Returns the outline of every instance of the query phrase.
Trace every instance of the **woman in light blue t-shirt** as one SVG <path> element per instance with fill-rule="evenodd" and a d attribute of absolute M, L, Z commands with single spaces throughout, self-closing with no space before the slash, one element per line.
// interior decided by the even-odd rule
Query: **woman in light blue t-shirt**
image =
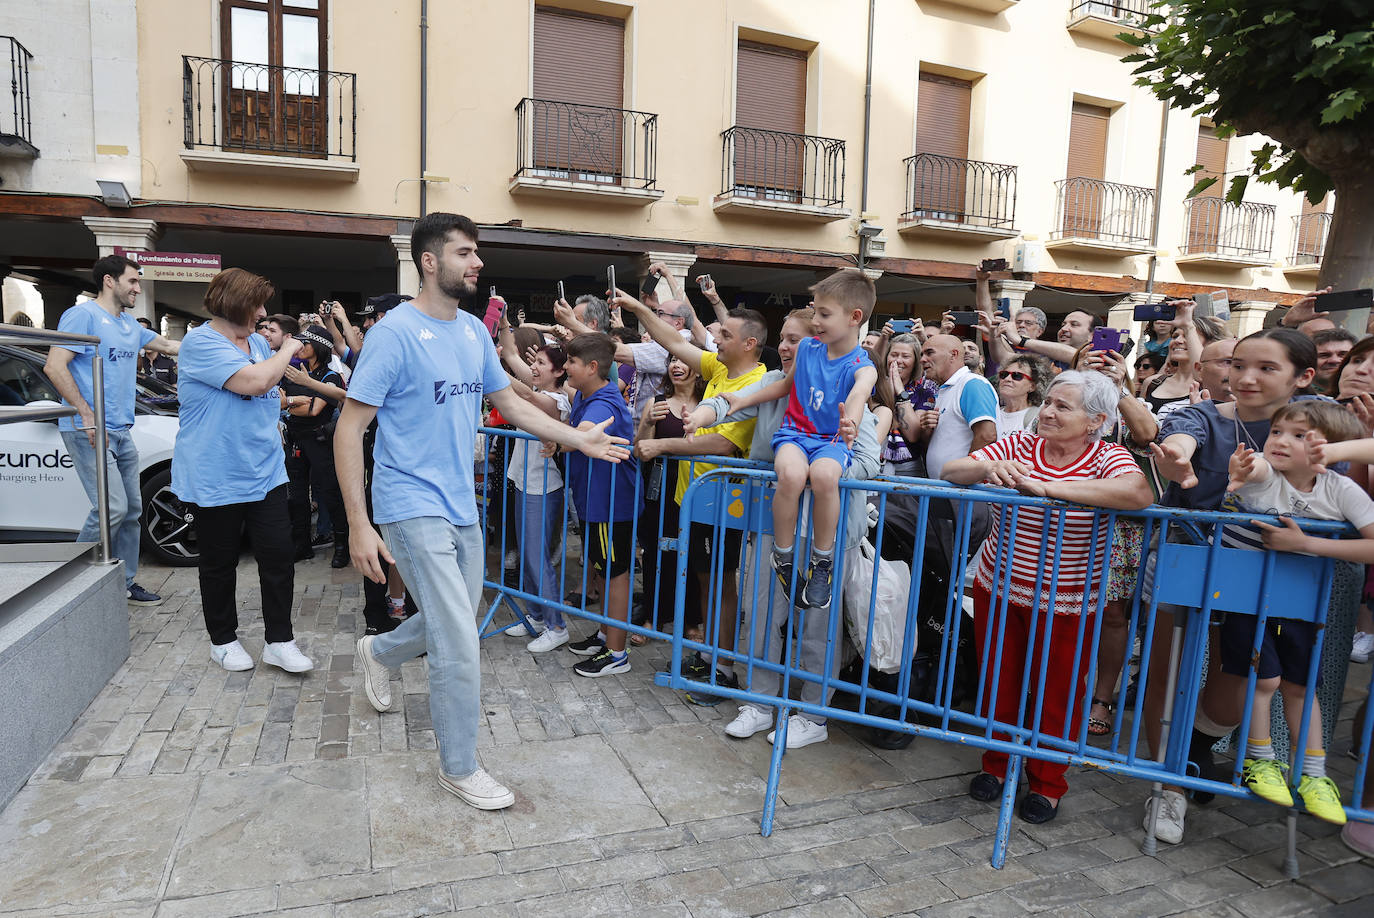
<path fill-rule="evenodd" d="M 253 333 L 256 321 L 265 316 L 265 304 L 275 291 L 269 280 L 233 267 L 215 276 L 204 299 L 212 320 L 188 332 L 181 345 L 180 424 L 173 455 L 172 491 L 193 509 L 199 555 L 199 577 L 204 617 L 211 641 L 211 659 L 231 672 L 252 669 L 254 662 L 237 638 L 236 573 L 244 529 L 248 531 L 258 566 L 266 641 L 261 660 L 291 672 L 308 672 L 314 663 L 295 646 L 290 618 L 294 576 L 283 445 L 277 424 L 282 405 L 278 383 L 301 342 L 288 337 L 274 356 L 264 337 Z"/>

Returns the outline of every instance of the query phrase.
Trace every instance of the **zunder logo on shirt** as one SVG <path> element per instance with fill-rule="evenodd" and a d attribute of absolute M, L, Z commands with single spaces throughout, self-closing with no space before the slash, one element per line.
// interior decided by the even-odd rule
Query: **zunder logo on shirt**
<path fill-rule="evenodd" d="M 451 383 L 445 380 L 436 380 L 434 384 L 434 400 L 436 405 L 442 405 L 446 403 L 449 397 L 472 394 L 480 395 L 484 392 L 482 382 L 455 382 Z"/>

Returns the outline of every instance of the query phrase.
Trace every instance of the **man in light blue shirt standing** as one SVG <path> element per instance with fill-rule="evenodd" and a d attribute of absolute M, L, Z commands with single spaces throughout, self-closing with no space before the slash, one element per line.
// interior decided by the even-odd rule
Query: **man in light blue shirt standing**
<path fill-rule="evenodd" d="M 137 364 L 142 349 L 176 356 L 180 345 L 142 326 L 126 312 L 132 309 L 141 291 L 138 264 L 117 254 L 96 260 L 92 271 L 97 297 L 69 307 L 61 317 L 58 331 L 100 337 L 99 354 L 104 364 L 104 391 L 110 526 L 113 553 L 124 562 L 127 600 L 131 605 L 158 605 L 162 598 L 135 583 L 139 557 L 141 502 L 138 453 L 131 434 L 135 416 Z M 44 370 L 67 404 L 77 409 L 79 418 L 62 418 L 59 423 L 60 434 L 93 507 L 76 540 L 80 542 L 98 541 L 99 517 L 97 508 L 93 368 L 96 346 L 71 344 L 51 347 Z"/>
<path fill-rule="evenodd" d="M 490 335 L 481 321 L 459 308 L 460 298 L 474 295 L 482 263 L 477 254 L 478 228 L 465 216 L 439 212 L 420 219 L 412 232 L 412 255 L 424 283 L 419 297 L 390 311 L 386 321 L 369 329 L 335 433 L 335 461 L 349 521 L 349 549 L 354 566 L 370 580 L 385 582 L 381 560 L 397 565 L 420 611 L 389 633 L 363 636 L 357 647 L 366 696 L 379 712 L 391 707 L 390 669 L 427 652 L 431 711 L 440 759 L 439 786 L 478 809 L 501 809 L 514 803 L 514 794 L 478 766 L 475 741 L 480 715 L 477 612 L 482 588 L 483 546 L 473 482 L 473 455 L 484 396 L 511 423 L 541 438 L 613 463 L 629 457 L 624 440 L 606 435 L 607 421 L 578 430 L 558 422 L 512 392 Z M 363 486 L 362 437 L 375 416 L 378 426 L 374 458 L 373 509 L 381 534 L 369 522 Z"/>

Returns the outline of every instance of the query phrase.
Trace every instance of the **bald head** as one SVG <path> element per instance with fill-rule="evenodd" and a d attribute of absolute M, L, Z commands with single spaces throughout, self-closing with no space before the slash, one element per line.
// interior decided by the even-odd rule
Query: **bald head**
<path fill-rule="evenodd" d="M 942 384 L 949 380 L 960 367 L 964 366 L 962 340 L 952 335 L 938 334 L 927 338 L 921 350 L 921 365 L 924 375 L 938 384 Z"/>

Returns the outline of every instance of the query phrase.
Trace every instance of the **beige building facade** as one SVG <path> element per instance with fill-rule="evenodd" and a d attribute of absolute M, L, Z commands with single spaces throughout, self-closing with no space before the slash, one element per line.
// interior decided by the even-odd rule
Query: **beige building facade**
<path fill-rule="evenodd" d="M 131 208 L 114 207 L 58 188 L 0 188 L 0 232 L 16 273 L 40 258 L 86 262 L 106 243 L 212 255 L 271 277 L 285 310 L 415 287 L 407 232 L 423 209 L 465 212 L 481 225 L 485 281 L 535 313 L 548 310 L 556 280 L 573 292 L 600 291 L 606 266 L 615 265 L 623 286 L 657 258 L 685 279 L 709 272 L 728 300 L 777 310 L 806 302 L 805 287 L 834 267 L 861 264 L 877 273 L 882 312 L 927 316 L 971 304 L 973 267 L 986 257 L 1009 260 L 1000 294 L 1059 315 L 1080 307 L 1122 320 L 1153 267 L 1156 292 L 1180 295 L 1226 288 L 1239 326 L 1247 329 L 1316 280 L 1323 215 L 1291 193 L 1253 184 L 1242 208 L 1216 197 L 1228 177 L 1243 173 L 1260 138 L 1220 139 L 1188 112 L 1170 111 L 1134 83 L 1117 32 L 1134 27 L 1145 0 L 635 0 L 137 0 L 139 171 Z M 200 315 L 200 283 L 158 282 L 156 309 L 177 323 Z M 27 251 L 20 222 L 56 225 L 63 252 Z M 1224 181 L 1189 203 L 1195 162 Z"/>

